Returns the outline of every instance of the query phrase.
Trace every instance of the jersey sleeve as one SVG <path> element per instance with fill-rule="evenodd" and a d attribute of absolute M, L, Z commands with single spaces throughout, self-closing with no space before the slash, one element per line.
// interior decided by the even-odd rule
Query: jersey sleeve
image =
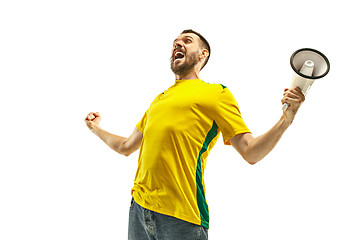
<path fill-rule="evenodd" d="M 140 121 L 140 122 L 137 123 L 136 128 L 143 134 L 144 134 L 144 130 L 146 125 L 148 113 L 149 110 L 147 110 Z"/>
<path fill-rule="evenodd" d="M 223 136 L 223 140 L 225 145 L 231 145 L 228 140 L 237 135 L 243 133 L 251 132 L 250 131 L 243 120 L 237 103 L 234 97 L 227 87 L 223 87 L 222 91 L 216 104 L 216 110 L 215 121 L 221 131 Z"/>

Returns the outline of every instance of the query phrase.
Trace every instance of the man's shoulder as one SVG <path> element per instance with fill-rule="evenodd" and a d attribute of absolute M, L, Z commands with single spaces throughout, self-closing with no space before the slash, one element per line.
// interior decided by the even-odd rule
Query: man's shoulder
<path fill-rule="evenodd" d="M 228 87 L 220 83 L 209 83 L 202 80 L 202 83 L 206 86 L 215 90 L 220 90 L 220 91 L 227 88 Z"/>

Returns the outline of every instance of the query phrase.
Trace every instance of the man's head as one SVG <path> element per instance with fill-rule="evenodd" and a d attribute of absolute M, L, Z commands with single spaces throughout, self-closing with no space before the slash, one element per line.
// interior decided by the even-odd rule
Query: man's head
<path fill-rule="evenodd" d="M 171 58 L 171 67 L 172 71 L 176 74 L 181 74 L 189 71 L 195 68 L 199 68 L 199 72 L 206 64 L 210 56 L 210 46 L 206 39 L 200 34 L 190 29 L 188 30 L 184 30 L 177 39 L 174 40 Z"/>

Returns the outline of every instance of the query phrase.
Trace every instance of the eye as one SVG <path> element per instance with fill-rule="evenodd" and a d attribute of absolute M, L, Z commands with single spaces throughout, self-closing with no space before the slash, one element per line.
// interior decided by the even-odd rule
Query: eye
<path fill-rule="evenodd" d="M 192 42 L 192 40 L 190 39 L 186 39 L 185 42 L 186 43 L 188 44 Z"/>

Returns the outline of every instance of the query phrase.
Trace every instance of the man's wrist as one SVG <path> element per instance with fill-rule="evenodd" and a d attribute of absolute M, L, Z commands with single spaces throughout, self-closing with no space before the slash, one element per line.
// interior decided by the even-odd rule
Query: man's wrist
<path fill-rule="evenodd" d="M 96 135 L 98 136 L 100 131 L 101 131 L 101 129 L 99 125 L 94 125 L 91 130 L 91 132 L 92 132 Z"/>
<path fill-rule="evenodd" d="M 280 127 L 284 132 L 292 123 L 292 121 L 288 121 L 284 115 L 283 114 L 279 122 L 280 126 Z"/>

